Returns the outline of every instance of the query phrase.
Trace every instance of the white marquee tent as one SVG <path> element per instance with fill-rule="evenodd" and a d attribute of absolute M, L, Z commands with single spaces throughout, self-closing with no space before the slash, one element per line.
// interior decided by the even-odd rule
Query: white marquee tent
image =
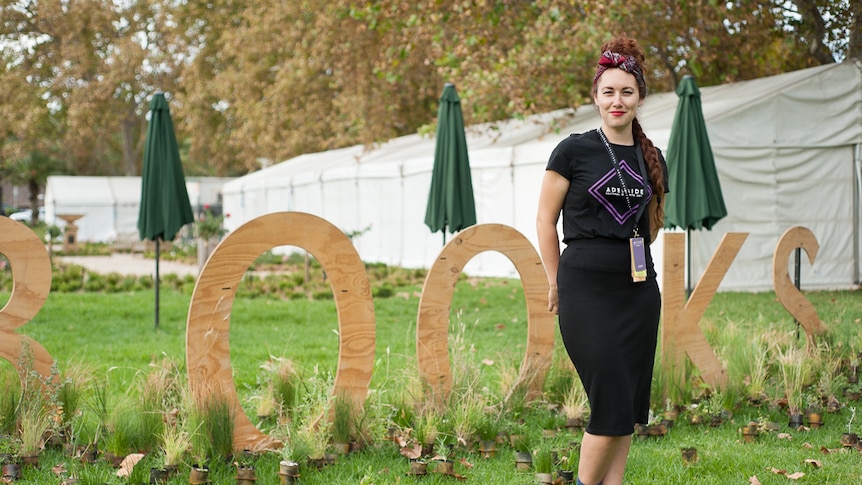
<path fill-rule="evenodd" d="M 744 82 L 701 88 L 704 114 L 729 215 L 708 231 L 692 231 L 692 275 L 697 281 L 725 232 L 749 232 L 748 238 L 719 289 L 760 291 L 772 289 L 772 254 L 780 236 L 791 226 L 804 226 L 812 230 L 821 246 L 813 267 L 804 256 L 800 275 L 804 289 L 851 288 L 860 283 L 860 240 L 862 185 L 862 63 L 850 61 Z M 276 211 L 300 211 L 319 215 L 346 232 L 359 231 L 353 241 L 362 260 L 412 267 L 430 267 L 443 246 L 441 233 L 432 234 L 423 223 L 433 164 L 434 138 L 410 134 L 370 148 L 358 146 L 299 156 L 224 184 L 224 210 L 232 215 L 225 223 L 230 230 L 257 216 Z M 592 105 L 515 120 L 469 127 L 467 140 L 479 223 L 502 223 L 516 228 L 538 248 L 535 233 L 535 216 L 541 178 L 551 149 L 567 134 L 596 128 L 600 122 Z M 674 92 L 649 95 L 639 117 L 650 138 L 661 148 L 666 148 L 678 98 Z M 486 252 L 473 259 L 464 270 L 470 275 L 517 276 L 513 265 L 497 252 Z M 661 261 L 661 239 L 652 246 L 659 265 Z"/>
<path fill-rule="evenodd" d="M 85 216 L 76 221 L 79 241 L 96 242 L 136 241 L 140 240 L 137 225 L 141 195 L 141 177 L 50 176 L 47 181 L 45 193 L 45 205 L 46 221 L 60 225 L 64 224 L 59 215 L 68 214 L 81 214 Z M 214 205 L 221 204 L 221 191 L 224 183 L 234 179 L 215 177 L 186 177 L 186 185 L 193 211 L 197 213 L 204 205 Z"/>

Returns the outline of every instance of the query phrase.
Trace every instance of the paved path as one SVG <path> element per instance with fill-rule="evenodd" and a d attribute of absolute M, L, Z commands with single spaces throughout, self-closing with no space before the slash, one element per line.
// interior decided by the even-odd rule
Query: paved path
<path fill-rule="evenodd" d="M 108 256 L 54 256 L 55 260 L 82 266 L 90 271 L 102 274 L 114 272 L 126 275 L 134 275 L 141 276 L 146 275 L 155 276 L 155 260 L 151 258 L 145 258 L 139 254 L 117 253 Z M 191 275 L 196 277 L 198 273 L 198 266 L 172 261 L 159 260 L 159 276 L 172 273 L 181 276 Z"/>

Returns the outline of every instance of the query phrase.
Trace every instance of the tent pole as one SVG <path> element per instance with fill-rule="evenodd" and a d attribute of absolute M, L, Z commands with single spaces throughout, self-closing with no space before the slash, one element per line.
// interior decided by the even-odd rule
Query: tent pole
<path fill-rule="evenodd" d="M 154 279 L 155 287 L 155 329 L 158 330 L 159 328 L 159 270 L 160 248 L 159 244 L 160 238 L 156 236 L 155 241 L 155 281 Z"/>

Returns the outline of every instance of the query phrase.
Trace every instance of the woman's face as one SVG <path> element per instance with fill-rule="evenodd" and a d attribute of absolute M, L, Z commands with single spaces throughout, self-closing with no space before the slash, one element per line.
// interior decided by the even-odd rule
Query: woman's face
<path fill-rule="evenodd" d="M 601 115 L 603 128 L 608 130 L 621 131 L 630 127 L 637 113 L 637 108 L 642 104 L 635 76 L 618 68 L 612 68 L 605 71 L 598 80 L 596 93 L 594 97 L 594 101 Z"/>

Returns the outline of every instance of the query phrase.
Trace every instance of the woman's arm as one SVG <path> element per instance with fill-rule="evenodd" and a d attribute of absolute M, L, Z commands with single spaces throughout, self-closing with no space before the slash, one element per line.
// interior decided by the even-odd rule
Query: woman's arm
<path fill-rule="evenodd" d="M 540 193 L 537 217 L 537 231 L 540 253 L 547 275 L 550 288 L 548 310 L 554 313 L 558 312 L 557 274 L 560 256 L 560 241 L 557 229 L 557 224 L 570 183 L 565 177 L 552 170 L 546 170 L 544 176 Z"/>

